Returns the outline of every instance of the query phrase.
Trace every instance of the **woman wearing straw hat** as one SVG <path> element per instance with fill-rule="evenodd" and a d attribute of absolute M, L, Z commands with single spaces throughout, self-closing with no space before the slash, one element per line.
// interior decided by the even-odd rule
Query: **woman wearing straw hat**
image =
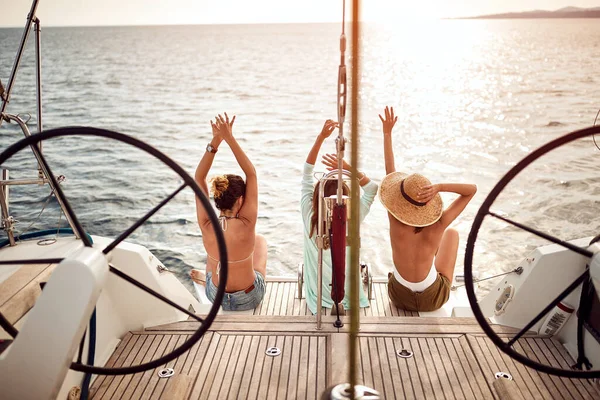
<path fill-rule="evenodd" d="M 385 119 L 379 115 L 383 125 L 386 176 L 381 183 L 380 200 L 388 212 L 393 261 L 395 267 L 388 280 L 388 294 L 392 302 L 399 308 L 410 311 L 432 311 L 438 309 L 448 300 L 457 256 L 459 236 L 457 231 L 448 227 L 464 209 L 476 193 L 477 187 L 472 184 L 445 183 L 433 184 L 422 175 L 396 172 L 392 144 L 392 129 L 398 119 L 394 115 L 393 108 L 385 108 Z M 460 195 L 444 210 L 440 192 L 450 192 Z"/>

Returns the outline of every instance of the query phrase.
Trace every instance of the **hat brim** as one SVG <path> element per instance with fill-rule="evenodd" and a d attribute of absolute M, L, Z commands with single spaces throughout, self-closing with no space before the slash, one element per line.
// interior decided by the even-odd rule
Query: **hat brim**
<path fill-rule="evenodd" d="M 387 175 L 381 183 L 379 194 L 381 202 L 390 214 L 391 214 L 399 221 L 407 225 L 415 227 L 426 227 L 432 225 L 440 219 L 443 213 L 443 202 L 438 192 L 425 206 L 418 206 L 411 203 L 402 196 L 400 189 L 401 182 L 409 175 L 401 172 L 394 172 Z"/>

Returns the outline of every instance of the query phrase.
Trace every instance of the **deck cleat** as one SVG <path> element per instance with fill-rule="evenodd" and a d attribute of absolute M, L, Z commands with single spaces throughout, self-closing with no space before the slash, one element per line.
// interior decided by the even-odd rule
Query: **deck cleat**
<path fill-rule="evenodd" d="M 351 399 L 350 383 L 343 383 L 336 386 L 324 393 L 322 399 L 340 400 L 347 399 Z M 363 385 L 356 385 L 354 388 L 354 399 L 371 400 L 377 400 L 381 398 L 379 392 Z"/>

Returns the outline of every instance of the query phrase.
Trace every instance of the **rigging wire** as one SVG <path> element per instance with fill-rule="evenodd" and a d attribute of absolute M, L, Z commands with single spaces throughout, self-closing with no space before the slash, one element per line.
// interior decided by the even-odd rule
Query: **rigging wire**
<path fill-rule="evenodd" d="M 28 227 L 17 236 L 17 241 L 20 241 L 21 236 L 27 233 L 32 227 L 40 218 L 43 213 L 50 202 L 54 194 L 54 189 L 52 189 L 40 211 L 35 219 L 31 222 Z M 62 213 L 62 207 L 59 213 L 59 218 L 57 231 L 56 236 L 58 238 Z M 57 181 L 60 185 L 65 179 L 64 174 L 57 177 Z M 27 216 L 33 214 L 34 213 L 27 214 Z"/>

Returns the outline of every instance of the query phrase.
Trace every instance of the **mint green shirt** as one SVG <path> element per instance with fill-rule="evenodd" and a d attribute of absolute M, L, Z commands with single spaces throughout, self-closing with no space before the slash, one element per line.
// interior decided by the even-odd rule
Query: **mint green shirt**
<path fill-rule="evenodd" d="M 309 237 L 310 232 L 311 220 L 313 214 L 312 205 L 312 199 L 314 190 L 313 179 L 314 165 L 305 162 L 301 186 L 301 209 L 304 226 L 304 247 L 303 251 L 304 267 L 304 284 L 307 306 L 314 315 L 317 310 L 317 281 L 318 259 L 318 249 L 316 243 L 316 233 Z M 334 305 L 331 296 L 332 268 L 330 250 L 323 250 L 322 306 L 330 308 Z M 379 186 L 371 181 L 362 187 L 363 193 L 360 199 L 360 222 L 362 222 L 369 212 Z M 346 249 L 346 267 L 345 296 L 342 303 L 347 310 L 350 305 L 349 293 L 350 257 L 350 247 Z M 359 296 L 360 307 L 369 307 L 369 300 L 363 290 L 359 290 Z"/>

